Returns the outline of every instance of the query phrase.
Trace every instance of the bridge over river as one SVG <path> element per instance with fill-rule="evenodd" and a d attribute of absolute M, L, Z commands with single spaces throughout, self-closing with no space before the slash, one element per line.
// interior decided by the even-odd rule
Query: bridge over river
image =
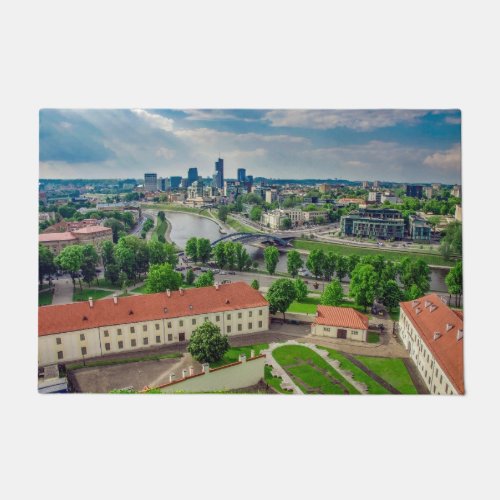
<path fill-rule="evenodd" d="M 290 246 L 289 240 L 294 238 L 288 235 L 282 235 L 282 236 L 274 234 L 260 233 L 237 232 L 235 233 L 228 234 L 211 242 L 211 246 L 214 246 L 221 242 L 229 241 L 245 243 L 258 242 L 270 242 L 283 247 Z"/>

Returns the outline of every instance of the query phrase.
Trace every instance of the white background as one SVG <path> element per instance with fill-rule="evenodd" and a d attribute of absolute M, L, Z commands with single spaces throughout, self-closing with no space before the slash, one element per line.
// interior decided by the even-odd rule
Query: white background
<path fill-rule="evenodd" d="M 494 238 L 498 230 L 498 146 L 499 92 L 498 63 L 499 30 L 495 2 L 399 1 L 182 1 L 48 1 L 5 1 L 0 8 L 1 92 L 2 281 L 1 286 L 2 385 L 1 444 L 4 498 L 244 498 L 397 498 L 492 498 L 497 490 L 499 330 Z M 466 398 L 402 397 L 115 396 L 40 396 L 36 393 L 38 109 L 43 107 L 342 108 L 460 108 L 463 113 L 463 161 L 465 289 Z"/>

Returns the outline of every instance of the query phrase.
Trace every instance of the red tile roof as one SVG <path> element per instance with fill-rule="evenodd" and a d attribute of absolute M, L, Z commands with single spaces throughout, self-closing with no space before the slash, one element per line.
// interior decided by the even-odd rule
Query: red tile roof
<path fill-rule="evenodd" d="M 414 301 L 400 302 L 401 308 L 414 326 L 422 339 L 442 369 L 460 394 L 464 393 L 463 336 L 457 340 L 459 330 L 463 333 L 463 313 L 449 308 L 437 294 L 429 294 Z M 434 341 L 434 335 L 437 331 L 441 335 Z"/>
<path fill-rule="evenodd" d="M 92 309 L 87 301 L 61 305 L 55 305 L 39 307 L 39 336 L 100 327 L 187 316 L 249 308 L 267 306 L 268 303 L 259 292 L 243 282 L 236 282 L 230 284 L 220 285 L 218 290 L 213 287 L 193 288 L 185 290 L 182 296 L 179 291 L 172 291 L 169 298 L 165 292 L 153 294 L 119 297 L 115 305 L 113 299 L 94 300 Z"/>
<path fill-rule="evenodd" d="M 70 232 L 55 232 L 53 233 L 45 233 L 39 234 L 39 243 L 44 242 L 65 241 L 72 241 L 78 239 Z"/>
<path fill-rule="evenodd" d="M 75 230 L 71 232 L 77 235 L 80 234 L 102 233 L 106 232 L 107 233 L 111 233 L 112 229 L 111 228 L 97 225 L 92 225 L 94 226 L 86 226 Z"/>
<path fill-rule="evenodd" d="M 317 308 L 317 316 L 314 323 L 329 326 L 344 327 L 349 328 L 367 330 L 368 328 L 368 317 L 351 308 L 345 307 L 339 307 L 319 305 Z"/>

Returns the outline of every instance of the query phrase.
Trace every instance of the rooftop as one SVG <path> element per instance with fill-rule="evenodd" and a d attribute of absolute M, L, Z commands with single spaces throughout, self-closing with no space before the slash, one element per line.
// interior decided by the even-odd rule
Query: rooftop
<path fill-rule="evenodd" d="M 189 316 L 216 312 L 233 311 L 231 310 L 267 306 L 268 303 L 259 292 L 242 281 L 230 284 L 220 285 L 217 290 L 215 286 L 189 289 L 182 291 L 172 291 L 169 298 L 166 292 L 152 294 L 118 297 L 116 305 L 113 298 L 108 299 L 94 300 L 91 308 L 88 301 L 61 305 L 55 305 L 39 307 L 39 336 L 75 331 L 99 327 Z"/>
<path fill-rule="evenodd" d="M 93 225 L 95 226 L 88 226 L 72 231 L 72 233 L 77 234 L 88 234 L 106 232 L 112 232 L 112 229 L 108 227 L 102 226 L 97 226 Z"/>
<path fill-rule="evenodd" d="M 39 234 L 39 242 L 43 242 L 64 241 L 72 241 L 78 239 L 70 232 L 65 232 L 45 233 Z"/>
<path fill-rule="evenodd" d="M 314 323 L 329 326 L 334 326 L 365 330 L 368 329 L 368 317 L 351 308 L 319 305 L 317 308 L 317 316 Z"/>

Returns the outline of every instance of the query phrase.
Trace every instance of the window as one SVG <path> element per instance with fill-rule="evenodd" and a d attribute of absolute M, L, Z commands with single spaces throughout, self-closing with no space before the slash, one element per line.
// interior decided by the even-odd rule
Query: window
<path fill-rule="evenodd" d="M 226 318 L 227 320 L 231 320 L 231 314 L 227 314 Z"/>
<path fill-rule="evenodd" d="M 182 327 L 183 327 L 183 320 L 179 320 L 179 326 Z"/>
<path fill-rule="evenodd" d="M 242 331 L 242 324 L 238 324 L 238 331 Z"/>
<path fill-rule="evenodd" d="M 160 325 L 159 324 L 155 324 L 155 329 L 158 330 L 160 329 Z"/>
<path fill-rule="evenodd" d="M 146 332 L 147 330 L 147 325 L 146 324 L 142 326 L 143 332 Z"/>
<path fill-rule="evenodd" d="M 120 335 L 122 335 L 122 329 L 120 328 L 117 329 L 117 334 Z"/>
<path fill-rule="evenodd" d="M 123 349 L 123 341 L 118 341 L 118 347 L 119 349 Z"/>
<path fill-rule="evenodd" d="M 109 332 L 108 330 L 104 330 L 104 337 L 109 337 Z"/>
<path fill-rule="evenodd" d="M 80 340 L 83 341 L 85 340 L 85 335 L 84 334 L 80 334 Z"/>
<path fill-rule="evenodd" d="M 436 387 L 434 384 L 433 389 L 434 394 L 436 391 Z"/>
<path fill-rule="evenodd" d="M 86 355 L 87 353 L 87 349 L 86 347 L 82 347 L 81 350 L 82 355 Z"/>
<path fill-rule="evenodd" d="M 440 379 L 440 383 L 441 385 L 443 380 L 443 376 L 441 373 Z"/>
<path fill-rule="evenodd" d="M 324 327 L 324 329 L 323 327 L 324 331 L 330 332 L 331 328 L 330 330 L 330 327 Z"/>
<path fill-rule="evenodd" d="M 204 320 L 204 322 L 208 322 L 209 321 L 209 317 L 205 317 Z"/>
<path fill-rule="evenodd" d="M 249 317 L 252 317 L 253 311 L 249 311 L 248 314 Z"/>
<path fill-rule="evenodd" d="M 149 341 L 148 337 L 144 337 L 143 340 L 143 345 L 148 345 L 148 339 Z"/>
<path fill-rule="evenodd" d="M 161 337 L 160 336 L 156 336 L 156 343 L 160 343 L 161 341 Z"/>
<path fill-rule="evenodd" d="M 132 339 L 131 342 L 131 347 L 135 347 L 136 345 L 136 339 Z"/>
<path fill-rule="evenodd" d="M 250 329 L 250 331 L 253 327 L 253 326 L 252 322 L 249 322 L 248 325 L 248 329 Z"/>
<path fill-rule="evenodd" d="M 262 316 L 263 314 L 263 310 L 259 310 L 259 316 Z"/>
<path fill-rule="evenodd" d="M 448 393 L 448 387 L 449 387 L 447 383 L 445 386 L 445 392 Z"/>
<path fill-rule="evenodd" d="M 108 351 L 110 350 L 110 343 L 105 343 L 105 350 Z"/>
<path fill-rule="evenodd" d="M 58 351 L 57 354 L 58 359 L 63 359 L 63 351 Z"/>
<path fill-rule="evenodd" d="M 172 334 L 168 334 L 168 338 L 167 336 L 168 341 L 172 341 L 173 338 Z"/>
<path fill-rule="evenodd" d="M 56 338 L 56 343 L 57 345 L 61 345 L 62 341 L 61 338 Z"/>
<path fill-rule="evenodd" d="M 226 331 L 227 329 L 227 333 L 231 333 L 231 327 L 232 326 L 228 325 Z"/>
<path fill-rule="evenodd" d="M 219 322 L 220 320 L 220 315 L 216 315 L 216 319 L 215 317 L 216 322 Z"/>
<path fill-rule="evenodd" d="M 135 327 L 131 326 L 133 327 L 130 327 L 130 333 L 135 333 Z"/>
<path fill-rule="evenodd" d="M 438 368 L 436 368 L 436 377 L 438 374 Z"/>
<path fill-rule="evenodd" d="M 260 320 L 258 323 L 259 328 L 262 328 L 263 324 L 262 320 L 261 322 Z"/>
<path fill-rule="evenodd" d="M 196 318 L 193 318 L 192 321 L 192 325 L 196 325 Z"/>
<path fill-rule="evenodd" d="M 172 328 L 172 323 L 170 322 L 167 323 L 167 328 Z"/>
<path fill-rule="evenodd" d="M 242 313 L 240 312 L 238 312 L 238 319 L 241 319 L 242 317 Z"/>

